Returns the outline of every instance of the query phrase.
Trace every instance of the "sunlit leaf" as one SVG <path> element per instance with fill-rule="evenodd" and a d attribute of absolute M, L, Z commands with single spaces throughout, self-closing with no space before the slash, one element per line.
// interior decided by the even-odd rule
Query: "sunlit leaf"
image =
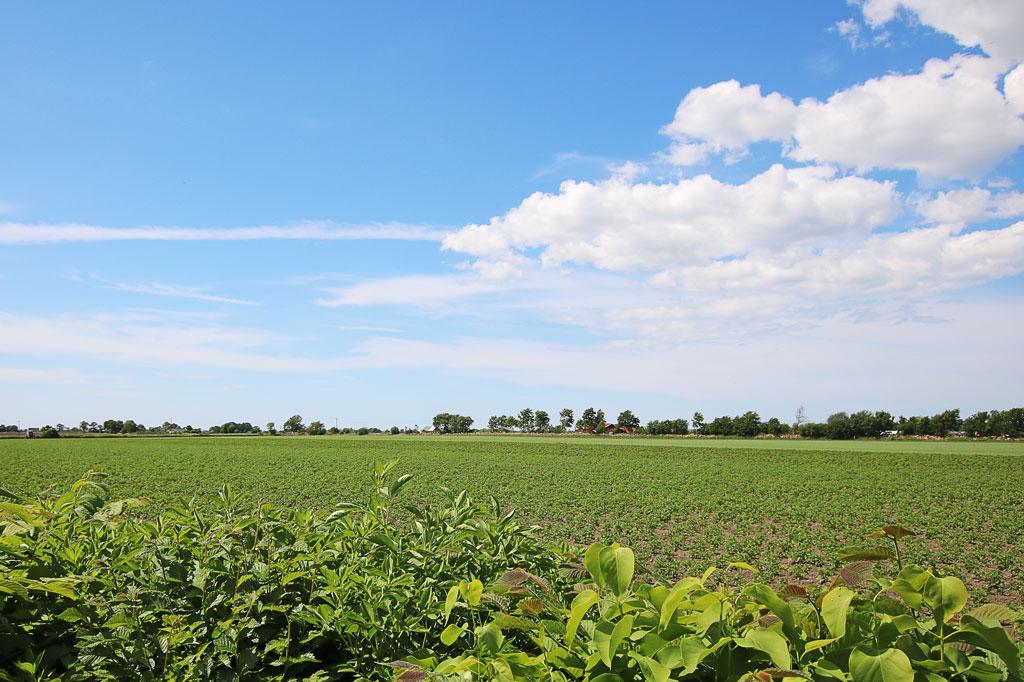
<path fill-rule="evenodd" d="M 850 653 L 849 666 L 853 682 L 914 682 L 914 672 L 910 660 L 905 653 L 897 649 L 887 649 L 878 654 L 869 653 L 857 647 Z"/>
<path fill-rule="evenodd" d="M 792 663 L 789 651 L 788 643 L 784 637 L 773 630 L 761 628 L 754 628 L 747 631 L 743 637 L 734 639 L 736 644 L 742 647 L 758 650 L 766 654 L 775 666 L 786 669 L 790 668 Z"/>

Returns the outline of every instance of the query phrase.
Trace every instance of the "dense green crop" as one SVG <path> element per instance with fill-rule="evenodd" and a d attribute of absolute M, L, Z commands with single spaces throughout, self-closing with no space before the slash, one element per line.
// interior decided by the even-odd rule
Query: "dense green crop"
<path fill-rule="evenodd" d="M 441 501 L 440 487 L 466 489 L 480 499 L 492 494 L 541 528 L 542 539 L 587 545 L 595 541 L 618 541 L 633 548 L 641 562 L 668 576 L 696 575 L 708 565 L 752 560 L 769 580 L 824 581 L 838 566 L 837 553 L 870 529 L 897 522 L 921 533 L 908 548 L 908 560 L 962 576 L 975 599 L 1020 600 L 1024 590 L 1024 544 L 1019 537 L 1024 505 L 1024 446 L 1013 443 L 706 441 L 661 439 L 478 437 L 239 437 L 235 438 L 74 439 L 50 441 L 0 441 L 0 484 L 31 495 L 53 485 L 62 490 L 86 470 L 104 470 L 116 495 L 149 495 L 159 510 L 195 497 L 200 505 L 213 505 L 221 483 L 279 504 L 328 509 L 341 500 L 360 497 L 364 473 L 374 460 L 401 457 L 403 469 L 417 476 L 408 492 L 414 502 Z"/>

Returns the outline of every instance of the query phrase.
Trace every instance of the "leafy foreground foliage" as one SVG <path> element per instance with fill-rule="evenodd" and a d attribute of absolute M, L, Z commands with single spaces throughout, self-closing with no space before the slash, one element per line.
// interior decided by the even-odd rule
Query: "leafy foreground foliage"
<path fill-rule="evenodd" d="M 779 592 L 750 580 L 754 568 L 742 563 L 670 583 L 645 572 L 648 582 L 636 581 L 634 552 L 616 544 L 594 544 L 581 556 L 540 546 L 532 532 L 496 504 L 475 505 L 465 493 L 450 494 L 445 502 L 407 510 L 412 523 L 395 524 L 396 497 L 410 476 L 391 478 L 392 464 L 374 466 L 374 490 L 364 504 L 339 504 L 333 511 L 311 512 L 250 505 L 225 487 L 212 511 L 189 505 L 147 517 L 147 498 L 110 501 L 101 477 L 87 476 L 58 498 L 0 500 L 0 679 L 381 679 L 622 680 L 810 678 L 884 682 L 959 678 L 991 682 L 1021 679 L 1020 614 L 1004 605 L 987 604 L 964 613 L 968 597 L 963 582 L 920 567 L 900 565 L 900 541 L 909 531 L 889 526 L 871 544 L 846 551 L 849 562 L 829 584 L 817 587 L 790 585 Z M 885 578 L 876 561 L 893 561 L 896 577 Z"/>
<path fill-rule="evenodd" d="M 873 574 L 873 559 L 894 557 L 885 547 L 856 547 L 847 552 L 852 561 L 822 590 L 790 584 L 779 593 L 763 583 L 736 584 L 734 571 L 756 573 L 748 564 L 733 564 L 724 573 L 710 567 L 700 578 L 688 577 L 671 584 L 634 582 L 635 557 L 628 547 L 595 543 L 584 554 L 583 567 L 591 583 L 582 585 L 567 604 L 547 580 L 524 571 L 510 571 L 485 591 L 464 582 L 450 589 L 445 616 L 456 616 L 440 635 L 442 645 L 467 640 L 466 651 L 438 662 L 436 656 L 399 663 L 403 680 L 456 679 L 467 672 L 478 679 L 589 680 L 596 682 L 639 680 L 658 682 L 675 679 L 734 680 L 810 679 L 862 682 L 905 682 L 969 678 L 983 682 L 1020 679 L 1024 648 L 1002 624 L 1006 622 L 1019 632 L 1021 616 L 1005 605 L 987 604 L 963 614 L 969 594 L 957 577 L 940 577 L 920 566 L 906 566 L 892 579 Z M 890 525 L 877 535 L 890 538 L 898 551 L 898 540 L 909 532 Z"/>
<path fill-rule="evenodd" d="M 535 541 L 531 531 L 496 506 L 475 505 L 464 492 L 449 497 L 448 503 L 410 510 L 414 522 L 400 532 L 391 522 L 393 499 L 410 477 L 389 478 L 393 463 L 374 467 L 375 489 L 365 505 L 341 504 L 331 513 L 287 510 L 264 505 L 252 508 L 228 488 L 221 489 L 218 508 L 206 512 L 189 505 L 148 519 L 138 511 L 149 503 L 145 498 L 108 502 L 106 488 L 97 475 L 82 479 L 60 498 L 0 502 L 0 679 L 249 679 L 389 677 L 392 670 L 384 665 L 434 641 L 448 586 L 467 574 L 490 583 L 517 565 L 542 575 L 556 569 L 555 558 Z"/>

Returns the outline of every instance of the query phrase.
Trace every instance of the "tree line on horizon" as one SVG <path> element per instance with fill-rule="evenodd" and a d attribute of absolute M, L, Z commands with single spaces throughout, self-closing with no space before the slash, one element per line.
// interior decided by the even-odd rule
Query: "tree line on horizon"
<path fill-rule="evenodd" d="M 147 427 L 143 424 L 130 419 L 125 420 L 109 419 L 102 422 L 81 421 L 77 428 L 65 426 L 61 423 L 39 427 L 25 428 L 26 431 L 37 433 L 41 437 L 57 437 L 65 433 L 101 434 L 116 435 L 143 434 L 167 434 L 171 435 L 184 434 L 223 434 L 276 435 L 280 433 L 318 435 L 354 433 L 360 435 L 385 432 L 377 427 L 325 427 L 321 421 L 315 420 L 306 425 L 300 415 L 293 415 L 284 421 L 280 432 L 276 427 L 275 422 L 269 422 L 263 427 L 247 422 L 230 421 L 204 429 L 190 424 L 183 427 L 176 423 L 167 421 L 158 426 Z M 21 432 L 22 428 L 16 425 L 0 424 L 0 433 L 9 432 Z M 392 427 L 387 432 L 395 434 L 411 431 Z"/>
<path fill-rule="evenodd" d="M 786 423 L 775 417 L 764 420 L 756 410 L 734 416 L 724 415 L 707 421 L 701 412 L 695 412 L 690 419 L 683 418 L 648 421 L 644 427 L 631 410 L 620 412 L 615 422 L 606 422 L 604 410 L 588 407 L 576 421 L 571 407 L 560 410 L 558 424 L 552 423 L 547 411 L 525 408 L 516 415 L 494 415 L 488 421 L 488 431 L 538 433 L 567 432 L 571 431 L 595 433 L 610 432 L 655 435 L 688 435 L 729 436 L 750 438 L 761 436 L 799 436 L 803 438 L 839 440 L 878 437 L 882 435 L 927 436 L 945 437 L 951 434 L 979 437 L 1024 437 L 1024 408 L 982 411 L 961 419 L 960 409 L 952 409 L 933 415 L 895 417 L 887 411 L 836 412 L 824 422 L 808 421 L 804 407 L 798 409 L 793 423 Z"/>
<path fill-rule="evenodd" d="M 621 433 L 651 435 L 698 435 L 728 437 L 793 437 L 841 440 L 860 438 L 875 438 L 886 435 L 947 437 L 951 436 L 1024 438 L 1024 407 L 978 412 L 961 419 L 960 409 L 950 409 L 934 415 L 895 417 L 887 411 L 836 412 L 822 422 L 808 421 L 803 407 L 799 408 L 792 423 L 786 423 L 775 417 L 764 420 L 757 411 L 748 411 L 736 416 L 722 415 L 707 421 L 701 412 L 695 412 L 690 419 L 683 418 L 648 421 L 646 425 L 630 410 L 621 411 L 614 422 L 607 421 L 603 409 L 587 407 L 576 420 L 573 408 L 561 409 L 556 423 L 548 411 L 526 407 L 514 415 L 494 415 L 489 418 L 486 429 L 473 429 L 473 417 L 445 412 L 434 415 L 431 431 L 441 433 L 467 433 L 476 431 L 534 433 Z M 206 429 L 165 421 L 159 426 L 147 427 L 133 420 L 108 419 L 101 423 L 81 421 L 76 430 L 60 424 L 30 430 L 43 437 L 57 437 L 66 432 L 101 434 L 299 434 L 317 435 L 386 433 L 393 434 L 421 432 L 418 426 L 404 429 L 394 426 L 386 430 L 374 427 L 326 427 L 319 419 L 306 424 L 298 413 L 285 420 L 279 430 L 273 421 L 262 427 L 246 422 L 229 421 Z M 21 432 L 19 426 L 0 424 L 0 432 Z"/>

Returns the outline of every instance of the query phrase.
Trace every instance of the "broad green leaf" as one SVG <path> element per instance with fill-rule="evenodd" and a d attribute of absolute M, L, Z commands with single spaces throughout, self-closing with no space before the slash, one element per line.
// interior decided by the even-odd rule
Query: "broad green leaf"
<path fill-rule="evenodd" d="M 707 581 L 715 571 L 719 570 L 715 566 L 711 566 L 705 570 L 700 579 L 701 585 L 705 585 Z"/>
<path fill-rule="evenodd" d="M 284 586 L 298 579 L 307 576 L 307 571 L 295 571 L 289 573 L 282 578 L 281 579 L 279 585 Z M 247 576 L 243 576 L 238 580 L 241 584 L 242 578 L 252 578 L 251 574 Z M 236 583 L 236 588 L 241 585 Z"/>
<path fill-rule="evenodd" d="M 979 682 L 1001 682 L 1006 678 L 1006 673 L 1004 669 L 981 660 L 977 659 L 972 659 L 967 674 L 970 678 Z"/>
<path fill-rule="evenodd" d="M 663 602 L 660 609 L 660 613 L 659 628 L 664 629 L 672 619 L 679 605 L 687 594 L 700 587 L 700 582 L 694 578 L 685 578 L 677 583 L 671 590 Z"/>
<path fill-rule="evenodd" d="M 392 483 L 389 489 L 390 496 L 396 496 L 399 491 L 413 478 L 413 474 L 406 473 L 402 475 Z"/>
<path fill-rule="evenodd" d="M 681 639 L 669 646 L 662 648 L 656 655 L 657 660 L 674 671 L 677 677 L 688 675 L 694 672 L 709 650 L 699 636 L 689 636 Z"/>
<path fill-rule="evenodd" d="M 730 562 L 728 565 L 729 568 L 739 568 L 747 571 L 753 574 L 757 574 L 761 572 L 756 568 L 750 564 L 742 561 L 735 562 Z"/>
<path fill-rule="evenodd" d="M 914 682 L 914 672 L 910 660 L 905 653 L 897 649 L 888 649 L 877 655 L 867 653 L 858 647 L 851 652 L 849 659 L 849 667 L 853 682 Z"/>
<path fill-rule="evenodd" d="M 29 594 L 28 590 L 25 586 L 18 582 L 2 579 L 0 579 L 0 593 L 4 593 L 15 594 L 23 598 L 28 598 Z"/>
<path fill-rule="evenodd" d="M 120 627 L 133 625 L 130 617 L 123 611 L 117 612 L 109 619 L 104 623 L 103 627 L 113 630 Z"/>
<path fill-rule="evenodd" d="M 1001 604 L 988 603 L 974 608 L 968 614 L 981 621 L 997 622 L 1012 621 L 1017 618 L 1017 613 L 1012 609 L 1005 605 Z"/>
<path fill-rule="evenodd" d="M 809 668 L 820 677 L 839 679 L 842 682 L 849 682 L 849 678 L 845 672 L 838 666 L 834 663 L 825 658 L 823 658 L 810 664 Z"/>
<path fill-rule="evenodd" d="M 503 629 L 513 629 L 526 631 L 543 629 L 536 621 L 516 617 L 508 614 L 500 613 L 495 615 L 493 619 L 496 624 Z"/>
<path fill-rule="evenodd" d="M 600 565 L 605 584 L 609 587 L 616 596 L 621 596 L 627 591 L 632 580 L 634 572 L 635 559 L 633 551 L 626 547 L 617 547 L 613 546 L 603 549 L 600 555 Z"/>
<path fill-rule="evenodd" d="M 492 679 L 498 682 L 516 682 L 511 668 L 507 662 L 499 659 L 490 662 L 490 665 L 493 671 Z"/>
<path fill-rule="evenodd" d="M 456 604 L 461 591 L 462 583 L 455 585 L 451 588 L 449 590 L 446 597 L 444 609 L 445 621 L 446 623 L 454 606 Z"/>
<path fill-rule="evenodd" d="M 601 621 L 594 630 L 593 641 L 605 665 L 610 669 L 612 665 L 612 661 L 621 643 L 631 633 L 634 620 L 634 615 L 627 614 L 614 623 L 607 621 Z"/>
<path fill-rule="evenodd" d="M 584 565 L 599 590 L 605 586 L 603 571 L 601 569 L 601 555 L 603 551 L 607 546 L 600 543 L 594 543 L 586 551 L 584 557 Z"/>
<path fill-rule="evenodd" d="M 922 630 L 924 629 L 916 619 L 907 614 L 902 614 L 891 617 L 891 623 L 896 626 L 897 630 L 901 633 L 906 633 L 915 630 Z"/>
<path fill-rule="evenodd" d="M 33 511 L 30 507 L 10 502 L 0 501 L 0 511 L 15 515 L 30 525 L 37 527 L 41 527 L 44 525 L 37 513 Z"/>
<path fill-rule="evenodd" d="M 632 652 L 631 655 L 637 662 L 647 682 L 667 682 L 670 680 L 671 670 L 657 661 L 653 659 Z"/>
<path fill-rule="evenodd" d="M 821 612 L 829 631 L 835 639 L 842 638 L 846 632 L 847 615 L 850 604 L 856 593 L 846 587 L 837 587 L 826 594 L 822 601 Z"/>
<path fill-rule="evenodd" d="M 922 592 L 928 580 L 932 577 L 931 572 L 918 566 L 911 565 L 905 567 L 891 585 L 891 589 L 901 596 L 904 602 L 913 609 L 920 609 L 923 598 Z"/>
<path fill-rule="evenodd" d="M 566 626 L 565 637 L 566 647 L 571 650 L 573 641 L 577 630 L 586 612 L 599 601 L 599 597 L 597 593 L 592 590 L 584 590 L 576 595 L 572 603 L 570 610 L 570 616 Z"/>
<path fill-rule="evenodd" d="M 77 596 L 71 585 L 67 581 L 49 580 L 44 579 L 31 585 L 32 589 L 53 593 L 75 600 Z"/>
<path fill-rule="evenodd" d="M 72 623 L 80 621 L 84 619 L 84 616 L 78 608 L 70 607 L 65 610 L 56 617 L 66 622 Z"/>
<path fill-rule="evenodd" d="M 450 623 L 442 632 L 440 638 L 441 642 L 446 646 L 449 646 L 455 642 L 465 631 L 464 627 Z"/>
<path fill-rule="evenodd" d="M 937 620 L 947 622 L 966 605 L 968 595 L 965 585 L 960 579 L 951 576 L 942 578 L 931 577 L 924 585 L 923 594 L 924 600 L 931 608 Z"/>
<path fill-rule="evenodd" d="M 773 630 L 765 628 L 751 628 L 743 637 L 734 639 L 736 644 L 745 648 L 754 649 L 767 654 L 774 665 L 781 669 L 789 669 L 792 663 L 787 641 L 783 636 Z"/>
<path fill-rule="evenodd" d="M 788 603 L 783 600 L 767 585 L 759 584 L 753 584 L 743 589 L 743 594 L 751 597 L 766 607 L 782 621 L 784 633 L 791 641 L 796 642 L 800 639 L 795 627 L 795 620 L 793 612 Z"/>
<path fill-rule="evenodd" d="M 1021 658 L 1016 646 L 1004 628 L 998 625 L 989 626 L 969 615 L 964 615 L 958 629 L 945 640 L 951 642 L 961 641 L 969 643 L 995 653 L 1002 660 L 1013 675 L 1020 676 L 1021 672 Z"/>
<path fill-rule="evenodd" d="M 647 598 L 656 610 L 660 611 L 665 601 L 670 593 L 670 588 L 658 584 L 657 586 L 651 587 L 647 595 Z"/>
<path fill-rule="evenodd" d="M 636 651 L 642 655 L 651 657 L 655 655 L 668 645 L 667 641 L 653 632 L 648 632 L 641 637 L 635 647 Z"/>
<path fill-rule="evenodd" d="M 460 583 L 460 590 L 462 595 L 471 606 L 475 606 L 479 605 L 483 592 L 483 586 L 481 581 L 479 579 L 466 583 Z"/>
<path fill-rule="evenodd" d="M 807 642 L 804 647 L 804 654 L 809 653 L 823 648 L 835 642 L 836 638 L 828 638 L 826 639 L 818 639 Z"/>
<path fill-rule="evenodd" d="M 698 633 L 704 633 L 715 623 L 724 620 L 731 608 L 728 602 L 723 600 L 715 600 L 710 602 L 701 612 L 697 618 L 696 625 Z M 713 597 L 717 594 L 707 595 Z"/>
<path fill-rule="evenodd" d="M 492 656 L 498 653 L 504 641 L 504 637 L 499 627 L 493 623 L 488 624 L 477 628 L 476 632 L 478 645 L 480 649 L 484 654 Z"/>
<path fill-rule="evenodd" d="M 436 674 L 443 675 L 464 672 L 474 667 L 479 663 L 479 659 L 474 656 L 463 655 L 456 658 L 447 659 L 438 664 L 434 671 Z"/>

